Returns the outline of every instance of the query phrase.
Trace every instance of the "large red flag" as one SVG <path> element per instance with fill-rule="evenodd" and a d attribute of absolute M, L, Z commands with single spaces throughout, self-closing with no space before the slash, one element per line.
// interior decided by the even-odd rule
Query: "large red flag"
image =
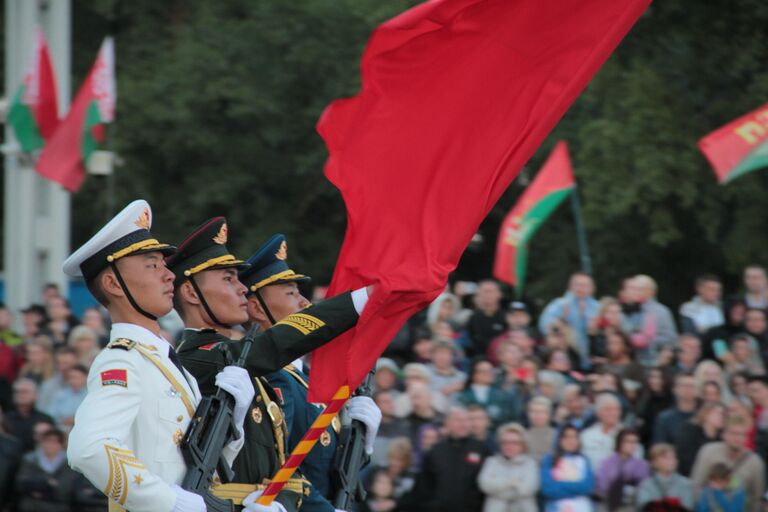
<path fill-rule="evenodd" d="M 103 141 L 105 124 L 113 121 L 116 98 L 116 90 L 114 68 L 114 47 L 112 38 L 105 38 L 96 60 L 84 83 L 80 89 L 66 117 L 59 125 L 54 134 L 43 149 L 36 167 L 37 171 L 45 177 L 59 183 L 72 192 L 78 189 L 85 177 L 85 165 L 88 159 L 99 143 Z"/>
<path fill-rule="evenodd" d="M 355 329 L 314 353 L 309 399 L 327 402 L 340 385 L 357 386 L 407 318 L 425 306 L 441 292 L 470 239 L 494 203 L 649 4 L 651 0 L 438 0 L 424 3 L 381 25 L 372 36 L 362 60 L 362 90 L 356 97 L 333 102 L 320 119 L 318 129 L 331 153 L 324 172 L 344 196 L 348 217 L 347 232 L 329 292 L 333 294 L 371 283 L 379 284 Z"/>
<path fill-rule="evenodd" d="M 571 192 L 575 186 L 575 182 L 566 142 L 559 142 L 532 183 L 527 188 L 505 218 L 499 230 L 494 268 L 494 277 L 515 287 L 517 294 L 521 295 L 525 280 L 528 252 L 528 244 L 537 230 L 547 218 Z"/>
<path fill-rule="evenodd" d="M 733 121 L 702 138 L 698 144 L 700 149 L 711 163 L 720 183 L 725 184 L 737 177 L 752 171 L 768 167 L 768 103 L 755 110 Z"/>

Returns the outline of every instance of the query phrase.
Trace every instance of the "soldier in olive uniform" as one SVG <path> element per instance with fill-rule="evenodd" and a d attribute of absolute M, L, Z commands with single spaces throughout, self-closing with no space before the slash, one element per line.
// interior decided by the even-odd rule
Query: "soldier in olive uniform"
<path fill-rule="evenodd" d="M 241 343 L 231 339 L 233 327 L 248 320 L 246 289 L 238 279 L 237 270 L 247 268 L 247 264 L 231 255 L 227 248 L 227 226 L 223 216 L 207 221 L 180 245 L 177 253 L 167 261 L 175 276 L 175 292 L 174 303 L 186 326 L 178 352 L 185 366 L 197 379 L 204 393 L 213 383 L 213 379 L 219 368 L 227 364 L 225 347 L 235 359 L 239 354 Z M 246 361 L 246 367 L 254 380 L 256 393 L 250 414 L 245 423 L 246 444 L 233 464 L 235 482 L 217 486 L 212 490 L 220 497 L 231 499 L 240 506 L 248 495 L 265 488 L 265 480 L 271 478 L 285 460 L 287 434 L 277 396 L 262 376 L 280 368 L 294 359 L 329 341 L 354 325 L 360 315 L 353 302 L 364 304 L 368 293 L 363 289 L 342 296 L 300 316 L 291 317 L 273 329 L 258 334 Z M 308 483 L 299 475 L 288 483 L 270 508 L 250 503 L 245 508 L 250 511 L 271 511 L 299 510 Z"/>
<path fill-rule="evenodd" d="M 248 305 L 249 319 L 265 331 L 301 311 L 307 311 L 310 303 L 299 290 L 299 284 L 308 281 L 309 277 L 293 272 L 287 262 L 287 243 L 284 235 L 276 234 L 248 260 L 249 267 L 241 271 L 239 277 L 248 288 Z M 312 404 L 307 401 L 308 391 L 308 376 L 303 370 L 302 360 L 298 359 L 276 372 L 270 373 L 266 378 L 280 397 L 289 434 L 288 445 L 291 450 L 299 443 L 316 418 L 322 413 L 325 404 Z M 312 484 L 311 492 L 304 501 L 302 509 L 307 512 L 331 512 L 336 509 L 330 503 L 334 500 L 336 492 L 332 478 L 341 424 L 337 416 L 299 467 Z M 361 396 L 351 398 L 348 403 L 349 418 L 359 420 L 366 425 L 366 449 L 372 454 L 374 439 L 381 420 L 381 413 L 371 398 Z"/>

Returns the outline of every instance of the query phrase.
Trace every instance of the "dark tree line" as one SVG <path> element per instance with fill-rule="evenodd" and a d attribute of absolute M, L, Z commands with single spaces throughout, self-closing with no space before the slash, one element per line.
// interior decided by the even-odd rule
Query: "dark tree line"
<path fill-rule="evenodd" d="M 177 242 L 207 217 L 224 213 L 229 219 L 232 247 L 245 257 L 274 231 L 288 234 L 293 264 L 324 282 L 329 279 L 344 232 L 344 208 L 339 194 L 321 175 L 326 151 L 313 126 L 322 110 L 332 99 L 354 94 L 359 86 L 359 59 L 368 36 L 375 25 L 414 4 L 413 0 L 304 0 L 295 3 L 270 0 L 185 1 L 119 0 L 74 0 L 73 84 L 78 85 L 87 71 L 103 36 L 111 31 L 117 37 L 118 113 L 109 144 L 125 159 L 114 179 L 114 198 L 117 209 L 135 196 L 146 197 L 155 207 L 158 235 Z M 601 291 L 612 293 L 623 275 L 648 272 L 662 283 L 662 299 L 675 303 L 689 296 L 691 280 L 699 273 L 715 271 L 736 287 L 740 268 L 750 262 L 768 263 L 768 172 L 751 173 L 724 187 L 719 186 L 695 142 L 714 128 L 768 101 L 768 3 L 758 0 L 657 0 L 586 90 L 479 229 L 485 241 L 466 253 L 455 276 L 474 280 L 490 274 L 497 229 L 502 218 L 559 138 L 570 143 L 596 275 Z M 566 203 L 539 231 L 531 246 L 528 294 L 544 298 L 560 293 L 568 275 L 579 263 L 571 210 Z M 106 218 L 108 184 L 103 177 L 90 177 L 74 199 L 73 246 L 83 241 Z"/>

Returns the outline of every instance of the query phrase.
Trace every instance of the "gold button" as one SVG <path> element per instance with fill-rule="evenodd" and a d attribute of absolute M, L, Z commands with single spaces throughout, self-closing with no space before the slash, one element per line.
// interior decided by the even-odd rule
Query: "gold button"
<path fill-rule="evenodd" d="M 177 422 L 182 422 L 183 418 L 183 416 L 179 415 L 177 418 Z"/>

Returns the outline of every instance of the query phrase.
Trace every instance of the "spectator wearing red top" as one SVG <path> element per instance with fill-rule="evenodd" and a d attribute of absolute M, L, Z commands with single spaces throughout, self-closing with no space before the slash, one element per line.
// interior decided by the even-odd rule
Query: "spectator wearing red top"
<path fill-rule="evenodd" d="M 749 433 L 750 441 L 750 445 L 754 447 L 757 453 L 765 460 L 768 458 L 768 377 L 764 376 L 753 376 L 749 379 L 748 390 L 749 397 L 753 407 L 752 411 L 754 427 Z"/>

